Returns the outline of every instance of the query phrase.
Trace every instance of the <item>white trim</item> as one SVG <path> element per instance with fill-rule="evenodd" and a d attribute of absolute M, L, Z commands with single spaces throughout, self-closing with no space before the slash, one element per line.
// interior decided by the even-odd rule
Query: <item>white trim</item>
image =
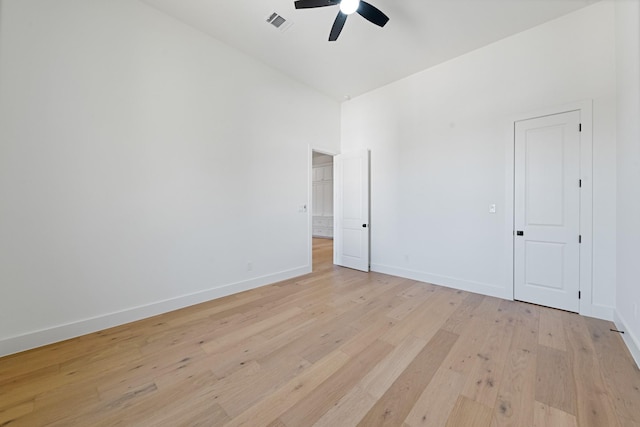
<path fill-rule="evenodd" d="M 580 314 L 596 316 L 601 306 L 594 303 L 593 298 L 593 139 L 592 132 L 593 120 L 592 101 L 587 101 L 582 103 L 580 110 L 580 115 L 582 127 L 580 147 L 581 151 L 580 170 L 582 183 L 580 203 L 580 233 L 582 237 L 582 242 L 580 246 L 580 288 L 582 295 L 580 302 Z"/>
<path fill-rule="evenodd" d="M 631 354 L 635 361 L 637 366 L 640 368 L 640 341 L 639 337 L 634 336 L 626 321 L 625 321 L 617 310 L 615 310 L 614 315 L 614 322 L 617 328 L 618 329 L 625 332 L 625 333 L 621 335 Z"/>
<path fill-rule="evenodd" d="M 307 237 L 308 241 L 307 248 L 307 260 L 308 264 L 312 269 L 313 261 L 313 190 L 313 176 L 314 172 L 313 167 L 313 156 L 314 148 L 310 145 L 308 145 L 308 153 L 307 158 L 308 162 L 307 183 L 307 229 Z"/>
<path fill-rule="evenodd" d="M 586 306 L 584 310 L 581 310 L 581 315 L 600 319 L 610 321 L 614 321 L 614 316 L 615 308 L 613 307 L 605 306 L 597 304 L 592 304 L 591 306 Z"/>
<path fill-rule="evenodd" d="M 455 289 L 509 300 L 512 299 L 509 290 L 500 286 L 452 277 L 439 275 L 421 271 L 405 269 L 379 264 L 371 264 L 371 271 L 395 276 L 419 281 L 436 285 Z"/>
<path fill-rule="evenodd" d="M 579 310 L 579 314 L 601 318 L 609 318 L 612 314 L 610 308 L 594 304 L 593 299 L 593 176 L 593 136 L 592 132 L 593 114 L 593 100 L 585 100 L 514 115 L 509 122 L 506 154 L 507 158 L 507 165 L 506 206 L 512 206 L 511 218 L 506 221 L 507 225 L 505 236 L 508 261 L 505 274 L 512 285 L 510 293 L 513 300 L 515 282 L 513 277 L 514 261 L 513 232 L 515 201 L 514 195 L 515 139 L 514 134 L 515 122 L 572 111 L 580 111 L 580 118 L 582 126 L 580 141 L 580 173 L 582 181 L 582 186 L 580 202 L 580 233 L 582 237 L 582 243 L 580 247 L 580 290 L 582 294 Z"/>
<path fill-rule="evenodd" d="M 513 233 L 515 229 L 515 124 L 516 118 L 510 121 L 506 134 L 506 145 L 505 150 L 506 160 L 505 164 L 507 165 L 505 173 L 506 177 L 505 194 L 505 209 L 503 209 L 505 218 L 504 241 L 505 248 L 504 263 L 505 269 L 503 282 L 507 288 L 507 299 L 514 300 L 515 296 L 514 283 L 514 240 Z"/>
<path fill-rule="evenodd" d="M 0 357 L 12 354 L 91 333 L 143 319 L 241 292 L 271 284 L 307 274 L 311 272 L 311 264 L 301 267 L 226 285 L 203 291 L 123 310 L 52 327 L 0 340 Z"/>

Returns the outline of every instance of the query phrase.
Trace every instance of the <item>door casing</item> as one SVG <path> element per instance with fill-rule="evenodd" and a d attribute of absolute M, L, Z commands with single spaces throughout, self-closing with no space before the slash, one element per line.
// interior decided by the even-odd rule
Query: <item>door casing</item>
<path fill-rule="evenodd" d="M 510 298 L 514 299 L 515 278 L 514 273 L 515 252 L 514 248 L 515 196 L 515 122 L 573 111 L 580 111 L 580 119 L 582 126 L 580 141 L 580 165 L 582 184 L 580 203 L 580 233 L 582 237 L 582 243 L 580 247 L 580 264 L 579 271 L 581 295 L 579 313 L 583 315 L 605 318 L 611 317 L 608 308 L 595 305 L 593 301 L 593 283 L 592 276 L 593 254 L 593 210 L 592 206 L 593 198 L 593 115 L 592 99 L 557 106 L 515 115 L 509 120 L 506 138 L 506 153 L 507 159 L 505 204 L 509 208 L 505 210 L 505 225 L 504 236 L 506 252 L 505 258 L 505 278 L 511 283 Z"/>

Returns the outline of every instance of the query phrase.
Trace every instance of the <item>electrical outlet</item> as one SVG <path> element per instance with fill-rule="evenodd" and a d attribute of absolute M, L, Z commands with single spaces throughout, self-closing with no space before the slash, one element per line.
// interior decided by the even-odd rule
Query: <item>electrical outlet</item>
<path fill-rule="evenodd" d="M 496 212 L 496 204 L 490 204 L 489 207 L 489 213 L 495 214 Z"/>
<path fill-rule="evenodd" d="M 253 267 L 252 262 L 248 262 L 247 265 L 247 271 L 252 271 Z"/>

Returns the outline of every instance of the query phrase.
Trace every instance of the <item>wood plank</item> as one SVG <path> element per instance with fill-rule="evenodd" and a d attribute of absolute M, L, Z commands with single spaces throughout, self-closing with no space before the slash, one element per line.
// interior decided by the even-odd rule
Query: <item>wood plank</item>
<path fill-rule="evenodd" d="M 616 427 L 620 425 L 609 396 L 606 389 L 591 337 L 582 317 L 577 314 L 562 312 L 567 339 L 568 352 L 570 356 L 570 365 L 575 381 L 577 408 L 577 417 L 578 425 L 582 427 L 611 426 Z"/>
<path fill-rule="evenodd" d="M 504 373 L 505 380 L 501 382 L 495 407 L 492 427 L 523 426 L 529 426 L 533 424 L 534 415 L 533 408 L 535 402 L 536 386 L 536 354 L 517 347 L 509 352 Z"/>
<path fill-rule="evenodd" d="M 281 312 L 272 313 L 272 315 L 260 321 L 253 323 L 253 322 L 241 328 L 236 328 L 228 333 L 205 343 L 201 344 L 201 348 L 208 353 L 213 353 L 232 346 L 252 336 L 260 333 L 274 326 L 284 322 L 304 312 L 299 307 L 293 307 L 289 309 Z"/>
<path fill-rule="evenodd" d="M 625 418 L 620 418 L 619 421 L 620 427 L 640 427 L 640 423 L 637 422 L 633 420 Z"/>
<path fill-rule="evenodd" d="M 553 407 L 570 414 L 576 415 L 576 386 L 569 356 L 566 352 L 543 346 L 539 346 L 537 354 L 536 377 L 536 388 L 535 399 L 540 402 Z"/>
<path fill-rule="evenodd" d="M 619 334 L 610 330 L 616 329 L 614 323 L 586 317 L 584 321 L 589 331 L 603 376 L 607 392 L 618 416 L 623 419 L 640 423 L 640 370 L 635 364 L 630 353 L 618 351 L 625 347 Z"/>
<path fill-rule="evenodd" d="M 482 319 L 478 319 L 473 321 L 470 325 L 464 328 L 460 328 L 462 334 L 443 363 L 443 366 L 462 374 L 466 378 L 474 369 L 478 356 L 482 351 L 482 349 L 486 343 L 488 334 L 491 330 L 492 325 L 489 321 Z"/>
<path fill-rule="evenodd" d="M 0 410 L 0 426 L 7 426 L 11 424 L 16 420 L 32 412 L 34 408 L 34 404 L 31 400 L 23 403 L 12 406 L 6 409 Z"/>
<path fill-rule="evenodd" d="M 358 426 L 400 426 L 427 385 L 458 338 L 458 336 L 446 331 L 439 331 L 429 342 L 359 423 Z"/>
<path fill-rule="evenodd" d="M 385 393 L 410 364 L 425 347 L 428 342 L 420 338 L 410 336 L 402 342 L 383 360 L 365 375 L 359 383 L 360 387 L 376 398 L 381 398 Z"/>
<path fill-rule="evenodd" d="M 280 416 L 280 418 L 286 425 L 295 426 L 311 425 L 333 406 L 337 405 L 342 397 L 355 386 L 358 381 L 374 366 L 393 349 L 391 345 L 379 340 L 361 351 L 358 355 L 352 358 L 342 367 L 305 397 Z"/>
<path fill-rule="evenodd" d="M 340 348 L 344 353 L 351 355 L 355 355 L 372 343 L 376 341 L 383 335 L 397 324 L 397 321 L 388 318 L 380 313 L 376 313 L 378 314 L 370 320 L 368 326 L 359 330 L 359 333 L 346 341 Z"/>
<path fill-rule="evenodd" d="M 352 426 L 357 425 L 360 421 L 373 406 L 377 400 L 358 385 L 350 391 L 332 408 L 323 415 L 313 426 L 318 427 Z"/>
<path fill-rule="evenodd" d="M 358 385 L 340 400 L 337 405 L 325 414 L 315 425 L 330 426 L 338 424 L 355 425 L 363 418 L 373 405 L 386 391 L 406 368 L 420 351 L 425 347 L 426 341 L 420 338 L 410 336 L 402 342 L 388 355 L 362 378 Z"/>
<path fill-rule="evenodd" d="M 127 405 L 114 408 L 102 405 L 95 410 L 71 418 L 60 425 L 124 426 L 137 425 L 171 425 L 180 424 L 182 421 L 209 409 L 222 418 L 226 419 L 224 413 L 219 410 L 210 386 L 218 379 L 209 371 L 180 382 L 169 388 L 158 390 L 154 393 L 143 396 L 139 399 L 129 401 Z"/>
<path fill-rule="evenodd" d="M 62 387 L 47 391 L 37 395 L 34 401 L 34 411 L 20 418 L 18 423 L 14 423 L 10 425 L 25 425 L 32 426 L 47 425 L 67 418 L 73 415 L 77 407 L 82 411 L 87 410 L 84 408 L 95 408 L 99 404 L 100 400 L 94 384 L 80 383 L 71 383 Z"/>
<path fill-rule="evenodd" d="M 443 292 L 426 299 L 420 306 L 393 327 L 383 334 L 380 338 L 394 345 L 396 345 L 410 335 L 418 336 L 429 340 L 441 327 L 446 320 L 456 309 L 459 302 L 464 298 L 452 292 Z"/>
<path fill-rule="evenodd" d="M 501 315 L 501 308 L 502 300 L 494 297 L 490 297 L 486 296 L 482 300 L 478 306 L 473 310 L 473 315 L 476 317 L 480 317 L 490 321 L 494 321 L 498 317 Z"/>
<path fill-rule="evenodd" d="M 421 303 L 434 293 L 421 293 L 409 298 L 402 296 L 397 297 L 405 301 L 403 301 L 389 312 L 387 315 L 389 317 L 396 320 L 401 320 L 407 317 L 413 311 L 420 307 Z"/>
<path fill-rule="evenodd" d="M 263 332 L 259 334 L 248 338 L 231 347 L 209 354 L 207 360 L 209 361 L 211 369 L 217 374 L 221 376 L 226 376 L 241 368 L 248 363 L 252 361 L 261 359 L 272 353 L 274 350 L 303 337 L 311 331 L 318 321 L 322 321 L 323 317 L 321 316 L 289 325 L 288 329 L 284 330 L 278 335 L 267 338 L 270 334 Z"/>
<path fill-rule="evenodd" d="M 282 420 L 278 419 L 277 419 L 269 423 L 267 427 L 287 427 L 287 426 Z"/>
<path fill-rule="evenodd" d="M 483 317 L 489 322 L 494 322 L 480 351 L 475 356 L 475 361 L 464 388 L 462 394 L 492 409 L 495 405 L 499 388 L 503 379 L 503 374 L 515 327 L 515 322 L 509 320 L 509 316 L 498 312 L 496 307 L 496 315 L 491 314 L 492 320 L 487 317 Z"/>
<path fill-rule="evenodd" d="M 447 421 L 446 427 L 458 427 L 462 426 L 467 427 L 489 427 L 491 422 L 492 412 L 490 408 L 461 395 L 457 400 L 449 418 Z"/>
<path fill-rule="evenodd" d="M 408 279 L 411 286 L 396 295 L 409 299 L 412 299 L 418 297 L 426 297 L 430 294 L 435 293 L 438 289 L 438 287 L 432 284 L 416 281 Z"/>
<path fill-rule="evenodd" d="M 193 427 L 200 426 L 204 427 L 217 426 L 221 426 L 230 421 L 230 419 L 223 409 L 217 403 L 208 403 L 205 405 L 199 405 L 196 407 L 185 406 L 182 411 L 174 411 L 170 414 L 164 414 L 156 419 L 160 418 L 161 425 L 171 426 L 178 425 Z M 160 425 L 160 424 L 152 424 L 155 420 L 152 418 L 145 420 L 145 425 Z"/>
<path fill-rule="evenodd" d="M 447 319 L 441 328 L 443 329 L 456 334 L 461 335 L 463 334 L 463 328 L 473 324 L 476 317 L 474 313 L 477 307 L 481 304 L 485 297 L 478 294 L 470 293 L 472 294 L 465 294 L 465 298 L 454 312 Z"/>
<path fill-rule="evenodd" d="M 562 351 L 566 351 L 565 334 L 560 311 L 544 307 L 540 309 L 539 330 L 538 343 L 542 345 Z"/>
<path fill-rule="evenodd" d="M 521 303 L 515 302 L 508 305 L 510 311 L 514 313 L 516 320 L 516 324 L 511 346 L 511 350 L 521 350 L 530 353 L 536 353 L 538 348 L 539 328 L 539 307 Z"/>
<path fill-rule="evenodd" d="M 575 416 L 540 402 L 536 402 L 534 406 L 534 420 L 533 427 L 578 427 L 577 421 Z"/>
<path fill-rule="evenodd" d="M 327 356 L 300 375 L 294 378 L 282 387 L 245 411 L 232 419 L 226 426 L 230 427 L 234 426 L 253 425 L 257 419 L 266 424 L 274 420 L 300 400 L 310 393 L 319 385 L 345 365 L 350 357 L 340 351 L 335 351 Z"/>
<path fill-rule="evenodd" d="M 210 387 L 216 399 L 231 417 L 235 417 L 269 395 L 275 392 L 286 383 L 294 379 L 311 367 L 310 363 L 296 355 L 291 354 L 268 367 L 261 366 L 255 361 L 248 362 L 246 366 L 221 379 Z"/>
<path fill-rule="evenodd" d="M 424 391 L 418 399 L 405 420 L 405 425 L 411 427 L 422 427 L 441 426 L 445 425 L 451 413 L 459 395 L 466 381 L 466 377 L 462 374 L 441 366 L 436 373 Z"/>

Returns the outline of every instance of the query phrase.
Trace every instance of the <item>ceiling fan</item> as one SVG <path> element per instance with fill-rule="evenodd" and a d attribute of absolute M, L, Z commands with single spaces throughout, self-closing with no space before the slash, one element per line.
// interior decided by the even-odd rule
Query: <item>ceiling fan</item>
<path fill-rule="evenodd" d="M 377 8 L 363 0 L 296 0 L 294 8 L 299 9 L 311 8 L 340 5 L 340 9 L 332 27 L 329 37 L 329 41 L 336 41 L 345 24 L 348 15 L 356 12 L 369 21 L 383 28 L 389 20 L 387 16 Z"/>

